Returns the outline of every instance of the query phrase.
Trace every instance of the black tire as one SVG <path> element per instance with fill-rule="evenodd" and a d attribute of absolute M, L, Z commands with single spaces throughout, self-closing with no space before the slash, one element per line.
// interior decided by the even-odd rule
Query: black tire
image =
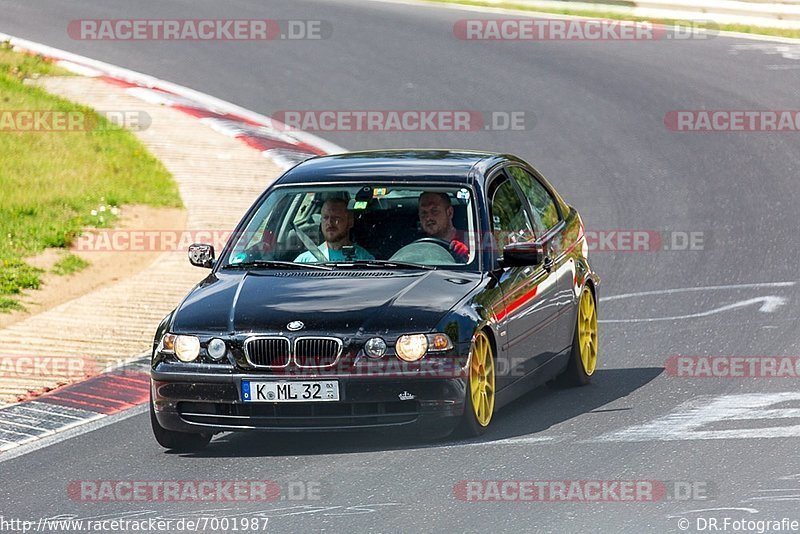
<path fill-rule="evenodd" d="M 474 414 L 474 409 L 469 391 L 469 386 L 468 384 L 465 404 L 464 413 L 459 424 L 453 433 L 453 437 L 464 438 L 471 438 L 478 437 L 484 434 L 488 427 L 481 426 L 478 422 Z"/>
<path fill-rule="evenodd" d="M 187 433 L 168 430 L 161 427 L 156 418 L 153 403 L 151 398 L 150 405 L 150 416 L 153 433 L 156 440 L 161 446 L 167 449 L 178 452 L 195 452 L 201 450 L 210 442 L 212 435 L 204 433 Z"/>
<path fill-rule="evenodd" d="M 560 386 L 571 387 L 588 385 L 591 381 L 591 375 L 587 373 L 585 368 L 582 362 L 579 331 L 579 323 L 581 320 L 581 312 L 579 308 L 576 318 L 576 321 L 573 333 L 573 340 L 568 363 L 566 369 L 557 377 L 556 384 Z M 592 304 L 595 305 L 593 292 L 589 288 L 584 288 L 583 292 L 588 292 L 591 296 Z"/>
<path fill-rule="evenodd" d="M 466 385 L 464 412 L 460 422 L 454 432 L 454 436 L 465 438 L 477 437 L 484 434 L 489 427 L 494 416 L 494 398 L 492 398 L 491 406 L 489 409 L 488 421 L 483 425 L 479 422 L 473 402 L 471 392 L 471 374 L 468 374 Z M 473 343 L 475 344 L 481 337 L 489 356 L 487 361 L 491 362 L 492 382 L 492 395 L 494 395 L 496 385 L 494 379 L 494 352 L 490 341 L 488 337 L 484 332 L 480 332 Z M 472 358 L 475 358 L 475 349 L 473 348 L 473 354 Z M 470 370 L 472 367 L 472 359 L 470 365 Z"/>

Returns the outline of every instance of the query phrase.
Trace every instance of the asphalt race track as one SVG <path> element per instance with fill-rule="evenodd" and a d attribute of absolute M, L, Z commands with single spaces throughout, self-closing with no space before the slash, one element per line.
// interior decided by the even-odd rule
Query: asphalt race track
<path fill-rule="evenodd" d="M 28 519 L 57 516 L 164 518 L 213 517 L 268 518 L 269 532 L 353 531 L 398 532 L 669 532 L 702 531 L 708 520 L 800 520 L 800 410 L 799 378 L 684 378 L 664 370 L 674 356 L 797 356 L 800 288 L 797 224 L 792 221 L 799 203 L 800 132 L 671 132 L 663 122 L 669 111 L 695 109 L 760 110 L 796 109 L 800 83 L 799 46 L 733 38 L 613 42 L 490 42 L 457 40 L 452 31 L 456 20 L 489 16 L 457 10 L 362 1 L 144 0 L 134 3 L 118 0 L 0 0 L 0 31 L 163 78 L 230 101 L 268 116 L 283 110 L 441 109 L 527 112 L 524 131 L 428 132 L 315 132 L 322 137 L 353 150 L 389 147 L 439 147 L 485 149 L 513 153 L 535 164 L 582 214 L 590 231 L 658 231 L 666 245 L 690 232 L 703 237 L 699 250 L 645 250 L 633 251 L 595 250 L 589 256 L 601 277 L 601 366 L 591 387 L 567 390 L 541 388 L 499 412 L 490 431 L 480 440 L 429 442 L 364 434 L 305 435 L 225 434 L 199 454 L 167 454 L 154 442 L 144 413 L 11 459 L 0 458 L 0 515 Z M 327 21 L 333 34 L 325 40 L 251 42 L 85 41 L 71 39 L 66 30 L 71 19 L 237 18 L 308 19 Z M 73 480 L 189 480 L 275 480 L 288 498 L 277 502 L 86 502 L 68 491 Z M 468 502 L 459 497 L 464 482 L 481 480 L 656 481 L 668 490 L 691 486 L 694 499 L 670 498 L 632 502 Z"/>

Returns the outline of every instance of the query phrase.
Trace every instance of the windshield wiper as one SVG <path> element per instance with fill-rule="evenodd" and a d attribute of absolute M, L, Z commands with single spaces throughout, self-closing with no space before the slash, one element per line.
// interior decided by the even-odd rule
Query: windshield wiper
<path fill-rule="evenodd" d="M 351 266 L 360 267 L 362 266 L 377 267 L 411 268 L 429 270 L 436 270 L 437 267 L 417 263 L 391 260 L 381 260 L 375 259 L 373 260 L 354 260 L 350 261 L 346 260 L 342 262 L 328 262 L 323 264 L 323 265 L 335 267 L 337 268 Z"/>
<path fill-rule="evenodd" d="M 269 260 L 255 260 L 246 262 L 228 264 L 223 268 L 242 268 L 267 267 L 307 269 L 323 270 L 327 271 L 334 270 L 330 266 L 308 263 L 298 263 L 285 261 Z"/>

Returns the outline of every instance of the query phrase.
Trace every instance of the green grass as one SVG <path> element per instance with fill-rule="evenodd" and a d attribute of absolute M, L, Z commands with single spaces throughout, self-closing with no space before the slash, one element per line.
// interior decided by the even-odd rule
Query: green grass
<path fill-rule="evenodd" d="M 528 4 L 513 2 L 492 2 L 484 0 L 423 0 L 430 3 L 438 3 L 484 7 L 489 7 L 513 10 L 565 15 L 570 15 L 602 19 L 624 20 L 638 22 L 649 22 L 654 24 L 673 25 L 690 25 L 695 28 L 703 28 L 709 30 L 739 32 L 790 38 L 800 38 L 800 29 L 793 29 L 773 28 L 739 24 L 718 24 L 710 22 L 655 18 L 637 17 L 615 12 L 605 12 L 601 10 L 586 10 L 566 8 L 555 8 L 535 7 Z M 703 14 L 698 13 L 698 19 L 702 18 Z"/>
<path fill-rule="evenodd" d="M 23 306 L 13 299 L 8 297 L 0 296 L 0 313 L 6 313 L 11 311 L 24 309 Z"/>
<path fill-rule="evenodd" d="M 62 276 L 75 273 L 89 266 L 89 262 L 71 253 L 63 256 L 53 267 L 50 272 Z"/>
<path fill-rule="evenodd" d="M 15 53 L 6 46 L 0 46 L 0 111 L 50 111 L 79 112 L 92 127 L 81 131 L 28 132 L 0 130 L 0 268 L 0 310 L 15 309 L 11 296 L 40 287 L 42 271 L 25 263 L 25 257 L 39 253 L 48 247 L 67 247 L 87 227 L 111 227 L 116 219 L 110 208 L 127 203 L 180 208 L 181 202 L 176 184 L 161 163 L 148 153 L 132 133 L 111 124 L 89 108 L 72 103 L 24 83 L 25 79 L 40 75 L 59 74 L 60 70 L 40 58 Z"/>
<path fill-rule="evenodd" d="M 0 72 L 18 79 L 23 80 L 27 78 L 36 78 L 42 75 L 72 75 L 69 71 L 58 67 L 45 60 L 42 56 L 18 53 L 14 52 L 8 42 L 0 42 Z"/>
<path fill-rule="evenodd" d="M 19 293 L 19 289 L 38 289 L 40 285 L 40 280 L 39 276 L 44 270 L 25 264 L 22 260 L 16 259 L 3 259 L 1 264 L 2 268 L 0 271 L 0 296 L 15 294 Z"/>

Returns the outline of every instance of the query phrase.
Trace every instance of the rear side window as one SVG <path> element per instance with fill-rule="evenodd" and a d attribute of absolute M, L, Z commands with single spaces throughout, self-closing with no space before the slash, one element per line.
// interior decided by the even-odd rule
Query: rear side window
<path fill-rule="evenodd" d="M 543 185 L 533 176 L 524 169 L 520 167 L 510 167 L 508 170 L 509 174 L 513 177 L 531 205 L 534 221 L 538 235 L 544 234 L 559 223 L 559 217 L 555 201 Z"/>

